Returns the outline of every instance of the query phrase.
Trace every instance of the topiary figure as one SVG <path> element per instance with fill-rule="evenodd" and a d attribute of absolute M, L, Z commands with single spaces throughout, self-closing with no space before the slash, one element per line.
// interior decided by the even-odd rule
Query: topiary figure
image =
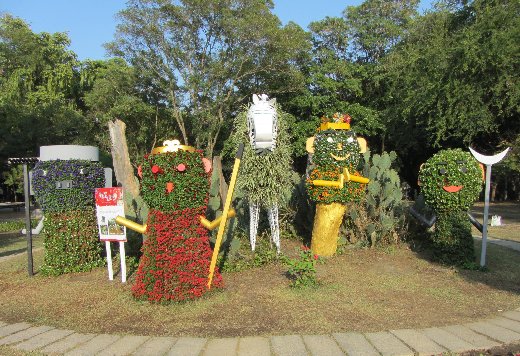
<path fill-rule="evenodd" d="M 432 237 L 434 245 L 434 257 L 443 262 L 451 264 L 461 265 L 474 262 L 474 249 L 470 223 L 467 213 L 475 200 L 477 199 L 482 188 L 483 169 L 470 153 L 459 149 L 447 149 L 439 152 L 429 159 L 420 167 L 419 180 L 425 201 L 435 212 L 437 219 L 435 225 L 435 230 Z"/>
<path fill-rule="evenodd" d="M 230 145 L 234 148 L 243 142 L 245 146 L 240 168 L 240 178 L 237 182 L 237 190 L 242 192 L 249 205 L 250 215 L 250 236 L 251 250 L 255 250 L 260 210 L 263 208 L 267 209 L 271 231 L 272 239 L 279 253 L 280 249 L 280 236 L 278 220 L 278 208 L 289 195 L 292 186 L 291 153 L 288 131 L 287 115 L 276 104 L 276 99 L 269 100 L 266 94 L 253 95 L 253 104 L 238 115 L 235 120 L 233 133 L 230 137 Z"/>
<path fill-rule="evenodd" d="M 95 214 L 95 203 L 94 196 L 95 188 L 105 186 L 105 174 L 101 163 L 87 160 L 58 160 L 40 161 L 35 165 L 32 176 L 32 183 L 36 199 L 45 214 L 44 236 L 44 244 L 45 250 L 44 263 L 41 269 L 42 273 L 56 275 L 72 272 L 90 271 L 93 267 L 101 266 L 104 262 L 101 255 L 102 249 L 99 240 L 98 231 Z"/>
<path fill-rule="evenodd" d="M 135 298 L 157 302 L 180 301 L 198 298 L 208 291 L 207 281 L 212 253 L 209 242 L 208 231 L 201 223 L 201 217 L 205 214 L 208 202 L 209 180 L 211 173 L 211 162 L 203 157 L 202 151 L 192 147 L 180 145 L 178 141 L 165 141 L 165 146 L 155 148 L 151 154 L 145 156 L 137 172 L 141 179 L 141 194 L 149 209 L 146 225 L 140 226 L 121 217 L 116 218 L 118 223 L 142 232 L 147 236 L 142 248 L 142 256 L 140 260 L 135 283 L 132 289 Z M 214 276 L 212 286 L 219 287 L 224 283 L 217 269 Z"/>
<path fill-rule="evenodd" d="M 364 195 L 365 186 L 368 180 L 360 175 L 358 168 L 362 153 L 366 152 L 366 141 L 362 138 L 358 138 L 354 132 L 350 130 L 350 116 L 346 115 L 334 114 L 332 121 L 325 119 L 316 135 L 307 140 L 307 150 L 312 156 L 310 171 L 307 181 L 307 188 L 310 198 L 317 203 L 312 236 L 311 249 L 313 253 L 322 256 L 330 256 L 336 253 L 339 230 L 346 208 L 345 204 L 349 202 L 359 202 Z"/>

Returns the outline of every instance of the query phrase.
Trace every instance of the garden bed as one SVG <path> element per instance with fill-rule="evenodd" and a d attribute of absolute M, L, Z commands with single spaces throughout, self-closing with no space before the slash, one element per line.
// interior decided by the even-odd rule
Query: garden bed
<path fill-rule="evenodd" d="M 289 334 L 293 333 L 314 334 L 348 331 L 369 332 L 390 329 L 431 327 L 469 322 L 493 316 L 503 311 L 520 307 L 520 266 L 518 262 L 520 253 L 494 245 L 488 245 L 489 272 L 460 270 L 439 265 L 429 261 L 427 251 L 414 251 L 406 246 L 385 249 L 349 250 L 317 266 L 321 286 L 315 289 L 291 289 L 286 275 L 287 267 L 279 263 L 235 273 L 224 273 L 225 288 L 214 292 L 197 301 L 179 304 L 159 305 L 135 301 L 131 295 L 132 275 L 127 284 L 121 284 L 117 274 L 114 281 L 108 281 L 106 268 L 98 268 L 91 272 L 48 277 L 37 274 L 32 278 L 27 277 L 25 256 L 14 257 L 0 264 L 0 320 L 11 323 L 22 321 L 70 329 L 81 332 L 182 336 L 236 336 Z M 300 243 L 294 240 L 282 240 L 282 250 L 288 252 L 295 251 Z M 43 250 L 35 253 L 35 266 L 41 266 Z"/>

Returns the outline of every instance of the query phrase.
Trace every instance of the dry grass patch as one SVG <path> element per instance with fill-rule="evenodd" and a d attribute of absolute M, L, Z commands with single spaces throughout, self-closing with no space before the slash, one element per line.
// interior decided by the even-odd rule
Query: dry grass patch
<path fill-rule="evenodd" d="M 520 307 L 520 263 L 520 253 L 489 244 L 488 249 L 489 272 L 452 269 L 433 263 L 405 247 L 386 250 L 349 250 L 342 255 L 331 258 L 317 267 L 321 287 L 301 290 L 289 288 L 285 265 L 274 264 L 241 272 L 224 274 L 226 287 L 195 301 L 181 304 L 159 305 L 135 301 L 131 295 L 132 276 L 126 286 L 117 281 L 108 282 L 106 269 L 100 268 L 88 273 L 69 274 L 58 277 L 27 277 L 25 255 L 0 263 L 0 320 L 11 322 L 23 321 L 71 329 L 82 332 L 183 336 L 237 336 L 300 333 L 315 334 L 348 331 L 368 332 L 388 329 L 429 327 L 468 322 L 496 315 L 501 310 L 511 310 Z M 295 241 L 285 241 L 284 251 L 291 251 L 298 245 Z M 41 265 L 43 252 L 35 253 L 35 266 Z"/>

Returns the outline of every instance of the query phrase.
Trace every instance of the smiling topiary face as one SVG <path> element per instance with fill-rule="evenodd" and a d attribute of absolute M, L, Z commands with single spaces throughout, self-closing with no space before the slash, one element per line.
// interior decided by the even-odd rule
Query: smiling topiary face
<path fill-rule="evenodd" d="M 459 149 L 441 150 L 427 161 L 422 167 L 419 174 L 419 179 L 427 204 L 437 211 L 464 210 L 468 210 L 473 203 L 478 197 L 482 187 L 483 172 L 478 162 L 468 153 Z"/>
<path fill-rule="evenodd" d="M 314 151 L 313 162 L 318 166 L 332 166 L 349 168 L 349 170 L 354 170 L 359 163 L 361 157 L 360 148 L 358 141 L 354 132 L 349 130 L 325 130 L 327 131 L 322 131 L 317 134 L 314 141 Z"/>

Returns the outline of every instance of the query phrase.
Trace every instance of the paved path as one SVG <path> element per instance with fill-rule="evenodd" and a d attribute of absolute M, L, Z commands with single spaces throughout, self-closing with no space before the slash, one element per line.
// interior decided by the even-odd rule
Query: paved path
<path fill-rule="evenodd" d="M 508 240 L 493 238 L 488 236 L 486 240 L 487 240 L 487 243 L 490 243 L 498 245 L 512 249 L 518 251 L 520 251 L 520 242 L 519 242 Z M 474 236 L 474 239 L 477 240 L 481 241 L 483 237 L 479 236 Z"/>
<path fill-rule="evenodd" d="M 442 353 L 457 353 L 470 350 L 487 349 L 507 343 L 520 342 L 520 308 L 513 311 L 504 312 L 494 318 L 465 324 L 421 329 L 404 329 L 367 333 L 358 333 L 352 332 L 321 335 L 290 335 L 262 337 L 208 338 L 186 337 L 161 337 L 130 335 L 84 334 L 43 325 L 34 325 L 27 323 L 8 324 L 0 320 L 0 345 L 21 351 L 50 355 L 194 355 L 209 356 L 216 355 L 263 356 L 278 355 L 282 356 L 318 355 L 389 356 L 438 355 Z"/>

